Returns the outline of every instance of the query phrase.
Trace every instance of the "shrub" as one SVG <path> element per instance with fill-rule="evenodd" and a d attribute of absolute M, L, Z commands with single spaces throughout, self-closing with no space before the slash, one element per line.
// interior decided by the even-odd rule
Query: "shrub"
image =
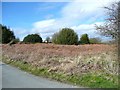
<path fill-rule="evenodd" d="M 19 39 L 19 38 L 17 38 L 12 40 L 8 43 L 9 45 L 16 44 L 21 41 Z"/>
<path fill-rule="evenodd" d="M 15 39 L 14 40 L 15 44 L 16 43 L 20 42 L 20 40 L 21 39 L 17 38 Z"/>
<path fill-rule="evenodd" d="M 80 43 L 83 44 L 90 44 L 90 43 L 89 39 L 88 34 L 83 34 L 80 39 Z"/>
<path fill-rule="evenodd" d="M 99 38 L 90 38 L 90 40 L 89 40 L 91 44 L 97 44 L 101 43 L 101 39 Z"/>
<path fill-rule="evenodd" d="M 23 42 L 28 43 L 38 43 L 36 42 L 42 43 L 42 38 L 37 34 L 31 34 L 27 35 L 24 39 Z"/>
<path fill-rule="evenodd" d="M 0 42 L 4 43 L 2 44 L 7 44 L 8 43 L 14 39 L 15 39 L 15 35 L 14 35 L 13 31 L 12 31 L 8 28 L 7 27 L 0 24 L 0 35 L 3 37 L 0 37 Z"/>
<path fill-rule="evenodd" d="M 54 33 L 52 37 L 52 42 L 56 44 L 58 44 L 58 37 L 59 33 Z"/>
<path fill-rule="evenodd" d="M 55 33 L 52 38 L 53 43 L 58 44 L 71 45 L 79 43 L 78 42 L 78 36 L 74 31 L 73 29 L 67 28 L 63 28 L 63 29 L 58 32 L 60 33 Z"/>

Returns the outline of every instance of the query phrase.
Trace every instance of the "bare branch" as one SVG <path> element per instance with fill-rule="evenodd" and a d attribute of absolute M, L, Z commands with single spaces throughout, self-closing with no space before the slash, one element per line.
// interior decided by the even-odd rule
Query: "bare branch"
<path fill-rule="evenodd" d="M 118 25 L 120 21 L 120 8 L 118 8 L 118 2 L 116 2 L 114 3 L 108 7 L 103 7 L 106 9 L 108 18 L 105 19 L 106 23 L 105 21 L 104 25 L 97 26 L 96 24 L 95 28 L 96 26 L 96 31 L 97 29 L 99 33 L 100 31 L 100 34 L 105 36 L 112 37 L 114 39 L 118 39 Z"/>

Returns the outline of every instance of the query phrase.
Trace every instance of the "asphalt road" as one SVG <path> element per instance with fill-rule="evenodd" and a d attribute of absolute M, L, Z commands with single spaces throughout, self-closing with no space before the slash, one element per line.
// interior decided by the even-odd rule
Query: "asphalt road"
<path fill-rule="evenodd" d="M 66 84 L 61 83 L 56 81 L 52 81 L 48 79 L 40 77 L 35 76 L 20 70 L 14 67 L 4 64 L 0 64 L 0 69 L 2 66 L 2 78 L 0 78 L 1 79 L 0 81 L 2 81 L 2 88 L 77 88 L 77 86 L 74 86 Z"/>
<path fill-rule="evenodd" d="M 2 64 L 0 60 L 0 90 L 2 89 L 2 65 L 1 67 Z"/>

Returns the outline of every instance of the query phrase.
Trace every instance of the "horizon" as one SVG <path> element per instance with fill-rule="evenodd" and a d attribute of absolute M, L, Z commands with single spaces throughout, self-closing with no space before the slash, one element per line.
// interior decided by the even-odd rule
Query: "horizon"
<path fill-rule="evenodd" d="M 78 2 L 75 0 L 76 1 L 68 2 L 2 2 L 2 24 L 10 27 L 10 29 L 14 32 L 15 36 L 21 40 L 23 40 L 23 38 L 29 34 L 33 34 L 38 33 L 43 39 L 44 41 L 48 36 L 50 37 L 61 29 L 67 27 L 73 29 L 78 35 L 79 38 L 82 34 L 86 33 L 88 34 L 90 38 L 98 38 L 98 37 L 102 39 L 102 41 L 107 41 L 112 39 L 109 37 L 101 36 L 95 29 L 95 24 L 100 25 L 102 25 L 105 21 L 106 15 L 105 11 L 103 7 L 105 6 L 109 6 L 112 1 L 115 1 L 113 0 L 106 0 L 106 2 L 102 2 L 97 0 L 93 0 L 92 2 L 86 1 L 88 0 Z"/>

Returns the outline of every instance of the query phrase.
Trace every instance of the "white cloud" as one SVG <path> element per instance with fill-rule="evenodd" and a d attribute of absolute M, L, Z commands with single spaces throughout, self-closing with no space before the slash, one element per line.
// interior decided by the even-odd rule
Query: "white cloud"
<path fill-rule="evenodd" d="M 85 33 L 89 34 L 90 37 L 96 37 L 100 36 L 96 33 L 95 24 L 100 25 L 104 23 L 105 22 L 94 22 L 96 23 L 88 24 L 82 24 L 75 26 L 70 27 L 75 30 L 75 33 L 76 31 L 79 36 Z"/>
<path fill-rule="evenodd" d="M 45 40 L 45 37 L 50 36 L 56 32 L 57 32 L 62 28 L 65 26 L 60 23 L 59 25 L 56 20 L 52 19 L 49 20 L 48 20 L 37 22 L 33 24 L 34 26 L 34 28 L 33 28 L 31 33 L 40 33 L 40 34 Z M 90 35 L 91 38 L 95 33 L 96 32 L 95 28 L 95 24 L 100 25 L 104 23 L 102 22 L 94 22 L 96 23 L 88 24 L 84 24 L 69 26 L 69 27 L 75 30 L 76 33 L 80 36 L 82 34 L 86 33 Z"/>
<path fill-rule="evenodd" d="M 15 36 L 20 36 L 16 38 L 19 38 L 20 40 L 24 40 L 23 39 L 26 35 L 30 34 L 30 31 L 28 29 L 20 28 L 16 27 L 18 28 L 14 27 L 12 28 L 13 32 L 14 30 Z"/>
<path fill-rule="evenodd" d="M 55 21 L 55 19 L 49 19 L 51 20 L 46 20 L 35 22 L 33 25 L 36 29 L 49 27 L 53 25 Z"/>
<path fill-rule="evenodd" d="M 51 35 L 59 30 L 64 27 L 69 27 L 74 29 L 78 34 L 79 35 L 85 33 L 87 33 L 91 36 L 89 37 L 95 36 L 95 31 L 94 24 L 101 24 L 104 22 L 99 22 L 95 21 L 97 20 L 104 17 L 104 11 L 103 7 L 106 6 L 107 6 L 112 2 L 115 0 L 89 0 L 91 1 L 85 0 L 74 0 L 73 2 L 69 2 L 66 6 L 64 6 L 60 12 L 61 16 L 60 18 L 56 18 L 50 19 L 49 18 L 45 20 L 39 21 L 33 23 L 33 27 L 30 31 L 30 33 L 40 33 L 40 34 L 44 40 L 47 36 L 51 36 Z M 86 21 L 90 22 L 92 24 L 85 24 Z M 48 8 L 50 8 L 49 6 Z M 97 34 L 96 35 L 97 37 Z"/>
<path fill-rule="evenodd" d="M 94 34 L 95 29 L 94 27 L 94 23 L 92 24 L 84 24 L 85 21 L 94 22 L 99 18 L 101 18 L 103 15 L 103 8 L 101 7 L 108 4 L 109 0 L 106 0 L 106 3 L 105 1 L 103 6 L 103 2 L 102 4 L 101 1 L 96 0 L 92 0 L 90 3 L 88 0 L 81 1 L 79 2 L 76 0 L 73 2 L 69 2 L 65 7 L 64 6 L 60 12 L 61 13 L 61 17 L 59 18 L 53 19 L 49 19 L 41 21 L 40 21 L 33 23 L 33 26 L 32 33 L 40 33 L 43 38 L 48 35 L 52 34 L 56 32 L 60 29 L 64 27 L 70 27 L 74 29 L 75 29 L 76 32 L 80 34 L 81 33 L 85 33 L 85 32 L 89 33 Z M 81 26 L 79 23 L 79 22 L 83 24 Z"/>
<path fill-rule="evenodd" d="M 114 0 L 103 0 L 105 1 L 97 0 L 89 0 L 91 1 L 85 0 L 75 0 L 74 2 L 70 2 L 69 4 L 64 7 L 63 8 L 61 12 L 62 16 L 61 20 L 66 22 L 70 22 L 77 23 L 79 21 L 83 21 L 92 20 L 94 21 L 100 17 L 103 16 L 104 12 L 104 11 L 103 7 L 106 6 L 107 6 Z M 90 17 L 95 17 L 94 19 Z"/>
<path fill-rule="evenodd" d="M 36 33 L 40 34 L 40 35 L 44 40 L 47 36 L 51 36 L 54 32 L 55 33 L 58 28 L 56 27 L 56 23 L 57 24 L 55 19 L 47 19 L 49 20 L 44 20 L 33 23 L 33 27 L 31 31 L 31 33 Z"/>

